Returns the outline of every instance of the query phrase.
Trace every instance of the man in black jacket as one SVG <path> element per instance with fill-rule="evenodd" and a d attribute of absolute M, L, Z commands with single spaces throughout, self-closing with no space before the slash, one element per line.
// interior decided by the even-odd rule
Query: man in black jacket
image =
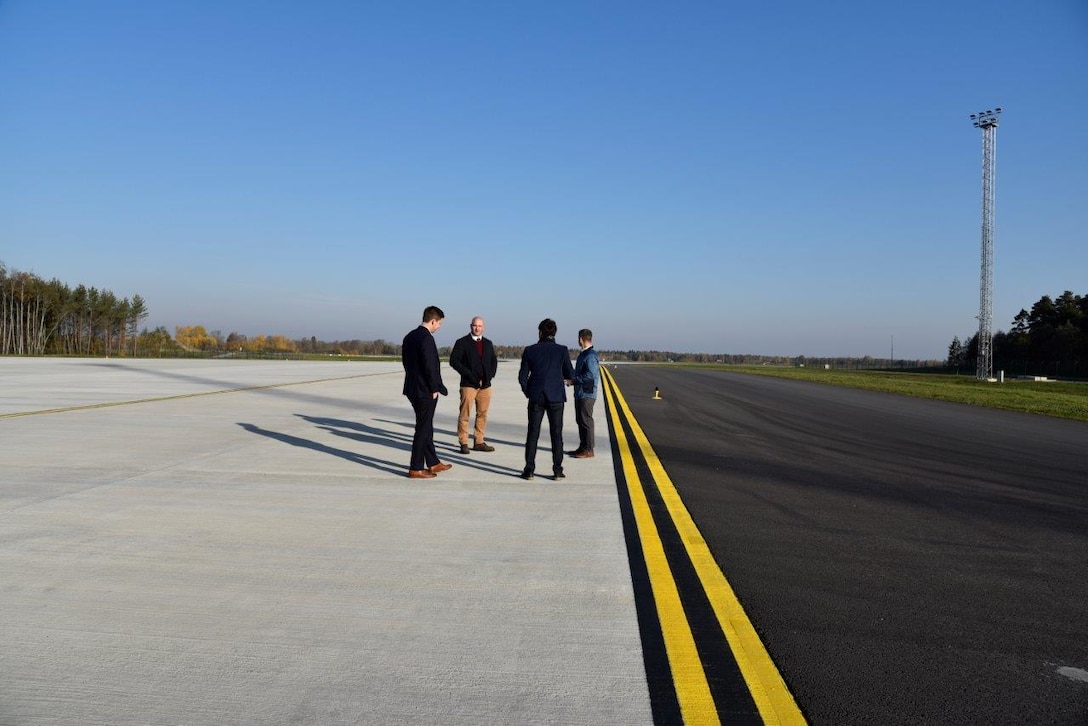
<path fill-rule="evenodd" d="M 534 476 L 536 455 L 543 417 L 547 414 L 552 450 L 553 475 L 556 480 L 565 478 L 563 468 L 562 424 L 566 395 L 565 386 L 570 385 L 574 374 L 568 349 L 554 342 L 558 326 L 552 319 L 544 319 L 538 326 L 539 342 L 524 349 L 519 370 L 519 384 L 527 399 L 528 427 L 525 452 L 525 467 L 521 475 L 522 479 L 531 480 Z"/>
<path fill-rule="evenodd" d="M 474 451 L 492 452 L 495 448 L 487 444 L 485 438 L 487 415 L 491 399 L 492 381 L 497 372 L 497 359 L 492 341 L 484 337 L 485 324 L 482 317 L 476 316 L 471 321 L 469 334 L 457 340 L 452 348 L 449 363 L 460 376 L 460 405 L 457 434 L 461 454 L 469 454 L 468 435 L 469 420 L 474 405 L 476 412 L 474 431 Z"/>
<path fill-rule="evenodd" d="M 439 461 L 433 441 L 433 421 L 439 395 L 447 395 L 448 391 L 442 382 L 439 357 L 433 335 L 440 327 L 444 318 L 442 310 L 435 306 L 428 306 L 423 312 L 422 323 L 404 337 L 402 344 L 402 362 L 405 372 L 403 394 L 409 399 L 415 414 L 415 425 L 408 476 L 415 479 L 433 478 L 438 473 L 452 467 Z"/>

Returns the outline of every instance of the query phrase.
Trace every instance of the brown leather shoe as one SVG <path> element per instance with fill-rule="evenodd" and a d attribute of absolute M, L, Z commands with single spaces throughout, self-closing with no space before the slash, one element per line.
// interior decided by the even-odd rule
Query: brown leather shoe
<path fill-rule="evenodd" d="M 584 451 L 573 454 L 572 453 L 572 458 L 584 459 L 589 458 L 594 458 L 594 451 Z"/>
<path fill-rule="evenodd" d="M 408 471 L 408 477 L 412 479 L 426 479 L 433 478 L 437 475 L 428 469 L 417 470 L 413 469 Z"/>
<path fill-rule="evenodd" d="M 473 449 L 477 451 L 488 452 L 492 452 L 495 450 L 494 447 L 489 445 L 485 443 L 479 443 L 474 445 Z"/>
<path fill-rule="evenodd" d="M 429 470 L 432 475 L 445 471 L 452 468 L 452 464 L 444 463 L 440 463 L 437 464 L 430 467 Z"/>

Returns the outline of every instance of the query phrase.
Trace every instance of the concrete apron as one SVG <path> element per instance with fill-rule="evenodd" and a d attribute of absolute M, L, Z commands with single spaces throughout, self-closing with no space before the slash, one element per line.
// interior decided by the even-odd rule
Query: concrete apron
<path fill-rule="evenodd" d="M 455 466 L 431 481 L 406 478 L 413 417 L 401 390 L 400 364 L 343 362 L 15 359 L 0 360 L 0 724 L 234 723 L 635 724 L 652 721 L 602 401 L 598 403 L 597 458 L 566 461 L 567 480 L 521 480 L 526 415 L 513 361 L 500 364 L 487 432 L 495 452 L 456 453 L 457 388 L 439 402 L 435 432 L 441 458 Z M 572 405 L 567 405 L 565 448 L 578 445 Z M 537 471 L 550 472 L 546 431 L 538 454 Z M 13 415 L 76 406 L 75 410 Z M 457 380 L 446 366 L 447 386 Z"/>

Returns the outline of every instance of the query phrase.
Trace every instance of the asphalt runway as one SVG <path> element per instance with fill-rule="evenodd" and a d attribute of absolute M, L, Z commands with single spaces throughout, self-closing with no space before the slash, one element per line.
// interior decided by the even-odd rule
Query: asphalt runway
<path fill-rule="evenodd" d="M 596 459 L 568 462 L 565 481 L 519 479 L 524 462 L 525 402 L 516 382 L 517 363 L 501 363 L 487 432 L 495 453 L 455 453 L 456 392 L 439 403 L 435 428 L 440 456 L 455 467 L 423 483 L 406 478 L 414 415 L 401 393 L 403 374 L 398 363 L 0 358 L 0 724 L 109 724 L 650 724 L 652 717 L 606 426 L 600 425 Z M 572 407 L 567 407 L 566 441 L 576 440 Z"/>
<path fill-rule="evenodd" d="M 608 367 L 806 717 L 816 724 L 1088 724 L 1088 424 L 773 378 L 623 364 Z"/>

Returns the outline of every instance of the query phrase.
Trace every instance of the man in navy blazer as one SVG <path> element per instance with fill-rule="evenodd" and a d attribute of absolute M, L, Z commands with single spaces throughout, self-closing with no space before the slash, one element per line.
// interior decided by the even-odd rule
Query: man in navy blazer
<path fill-rule="evenodd" d="M 409 399 L 415 414 L 415 426 L 408 477 L 416 479 L 433 478 L 438 473 L 452 467 L 438 459 L 433 438 L 433 421 L 439 395 L 447 395 L 448 391 L 442 382 L 439 358 L 433 335 L 441 326 L 445 314 L 437 306 L 428 306 L 423 313 L 422 323 L 404 337 L 402 344 L 402 362 L 405 372 L 403 394 Z"/>
<path fill-rule="evenodd" d="M 525 467 L 520 477 L 530 480 L 534 477 L 536 452 L 543 418 L 547 414 L 552 449 L 553 473 L 556 480 L 564 478 L 562 431 L 563 415 L 566 398 L 565 386 L 570 384 L 574 374 L 568 349 L 554 342 L 558 327 L 552 319 L 544 319 L 538 326 L 539 342 L 524 349 L 522 356 L 518 379 L 522 390 L 528 400 L 528 427 L 525 456 Z"/>

